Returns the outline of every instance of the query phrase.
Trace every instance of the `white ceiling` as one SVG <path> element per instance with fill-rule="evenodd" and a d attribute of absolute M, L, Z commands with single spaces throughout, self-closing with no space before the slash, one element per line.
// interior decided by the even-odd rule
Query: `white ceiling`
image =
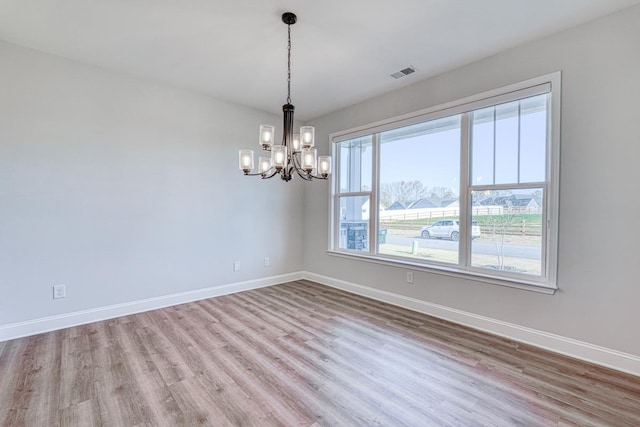
<path fill-rule="evenodd" d="M 125 72 L 209 94 L 218 98 L 272 112 L 279 112 L 286 98 L 286 26 L 279 18 L 284 11 L 292 11 L 298 15 L 298 23 L 292 27 L 292 99 L 298 119 L 307 120 L 480 59 L 517 45 L 539 38 L 639 3 L 635 0 L 331 0 L 311 1 L 265 0 L 0 0 L 0 39 L 13 43 L 113 70 Z M 410 65 L 416 66 L 416 73 L 397 81 L 388 75 Z"/>

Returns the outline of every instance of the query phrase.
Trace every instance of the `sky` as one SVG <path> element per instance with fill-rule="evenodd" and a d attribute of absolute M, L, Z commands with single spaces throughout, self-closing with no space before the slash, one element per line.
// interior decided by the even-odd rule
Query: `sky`
<path fill-rule="evenodd" d="M 537 182 L 545 181 L 546 109 L 539 107 L 547 101 L 544 94 L 521 102 L 517 101 L 476 111 L 472 131 L 472 164 L 471 175 L 472 185 L 484 185 Z M 421 135 L 416 125 L 405 128 L 409 136 L 403 138 L 401 129 L 383 133 L 380 154 L 380 184 L 419 180 L 427 188 L 440 187 L 451 188 L 456 196 L 460 193 L 460 128 L 452 125 L 437 127 L 424 125 L 424 130 Z M 371 177 L 371 145 L 363 150 L 363 177 Z M 387 133 L 391 142 L 383 142 Z M 363 183 L 370 183 L 370 179 L 363 179 Z M 451 124 L 452 118 L 445 118 Z"/>

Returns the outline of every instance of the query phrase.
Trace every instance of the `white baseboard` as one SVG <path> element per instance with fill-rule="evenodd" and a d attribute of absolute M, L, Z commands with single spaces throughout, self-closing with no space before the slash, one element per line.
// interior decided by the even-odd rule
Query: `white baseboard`
<path fill-rule="evenodd" d="M 421 300 L 317 274 L 304 271 L 303 278 L 325 285 L 426 314 L 476 329 L 549 350 L 558 353 L 634 375 L 640 377 L 640 357 L 630 354 L 565 337 L 474 314 Z"/>
<path fill-rule="evenodd" d="M 494 319 L 409 297 L 309 272 L 296 272 L 281 275 L 201 289 L 97 308 L 4 325 L 0 325 L 0 342 L 8 340 L 113 318 L 238 292 L 270 286 L 304 278 L 322 284 L 450 321 L 459 324 L 532 345 L 572 357 L 635 375 L 640 377 L 640 357 L 588 343 Z"/>
<path fill-rule="evenodd" d="M 304 275 L 300 272 L 287 274 L 212 287 L 124 303 L 36 319 L 4 325 L 0 325 L 0 342 L 8 340 L 94 322 L 190 302 L 273 285 L 301 279 Z"/>

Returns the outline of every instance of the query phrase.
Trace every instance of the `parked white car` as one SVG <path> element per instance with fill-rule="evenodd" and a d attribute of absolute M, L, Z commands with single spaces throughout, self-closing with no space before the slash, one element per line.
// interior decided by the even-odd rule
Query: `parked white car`
<path fill-rule="evenodd" d="M 429 226 L 422 227 L 421 232 L 421 237 L 426 239 L 435 238 L 447 238 L 457 242 L 459 238 L 459 220 L 441 220 Z M 472 221 L 472 228 L 471 230 L 472 240 L 481 237 L 481 231 L 477 221 Z"/>

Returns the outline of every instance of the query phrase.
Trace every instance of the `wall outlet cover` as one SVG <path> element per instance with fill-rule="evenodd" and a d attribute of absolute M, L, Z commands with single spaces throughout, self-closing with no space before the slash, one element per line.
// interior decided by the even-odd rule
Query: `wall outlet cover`
<path fill-rule="evenodd" d="M 66 289 L 65 285 L 54 285 L 53 288 L 53 297 L 54 299 L 65 298 L 66 296 Z"/>

